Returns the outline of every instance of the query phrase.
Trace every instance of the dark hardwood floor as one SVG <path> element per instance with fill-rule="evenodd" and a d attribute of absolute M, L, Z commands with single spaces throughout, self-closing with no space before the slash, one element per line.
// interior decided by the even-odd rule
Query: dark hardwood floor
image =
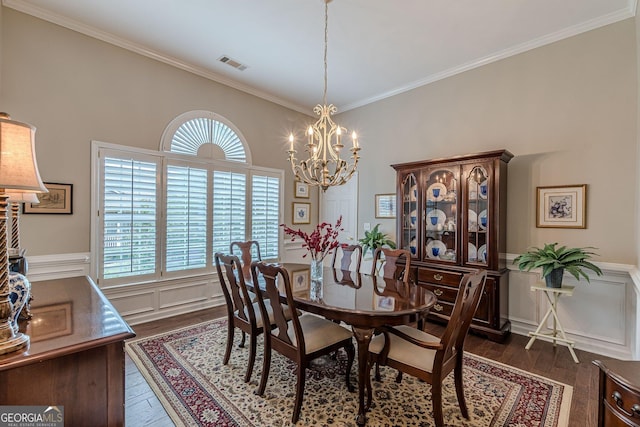
<path fill-rule="evenodd" d="M 512 334 L 504 344 L 495 343 L 471 334 L 467 339 L 465 350 L 484 357 L 574 386 L 569 427 L 591 427 L 597 425 L 598 370 L 591 362 L 597 359 L 604 360 L 608 358 L 591 353 L 576 350 L 580 363 L 574 363 L 567 348 L 562 346 L 556 346 L 538 339 L 529 351 L 524 349 L 529 338 L 523 336 Z M 173 424 L 153 392 L 131 359 L 127 355 L 126 362 L 126 397 L 125 409 L 126 425 L 130 427 L 155 426 L 172 426 Z M 133 326 L 138 338 L 147 337 L 182 327 L 225 316 L 225 307 L 219 307 L 214 309 L 196 312 L 176 317 Z M 427 330 L 436 335 L 440 334 L 443 328 L 439 325 L 428 323 Z"/>

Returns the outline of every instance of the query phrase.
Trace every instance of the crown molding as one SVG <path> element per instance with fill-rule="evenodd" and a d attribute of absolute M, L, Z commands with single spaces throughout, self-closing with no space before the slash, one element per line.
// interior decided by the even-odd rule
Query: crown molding
<path fill-rule="evenodd" d="M 52 23 L 88 36 L 161 62 L 238 90 L 309 116 L 309 108 L 302 106 L 285 100 L 247 85 L 238 82 L 221 75 L 161 53 L 154 50 L 92 27 L 25 2 L 21 0 L 2 0 L 2 5 L 18 11 Z"/>
<path fill-rule="evenodd" d="M 562 30 L 503 50 L 477 59 L 472 61 L 426 77 L 372 97 L 339 107 L 339 111 L 344 112 L 388 98 L 426 85 L 500 60 L 577 35 L 636 16 L 637 0 L 629 0 L 628 10 L 623 9 L 607 15 L 602 16 Z"/>

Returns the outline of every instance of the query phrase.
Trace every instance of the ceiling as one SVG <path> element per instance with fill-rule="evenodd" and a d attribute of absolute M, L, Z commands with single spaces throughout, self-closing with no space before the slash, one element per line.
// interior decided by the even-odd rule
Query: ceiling
<path fill-rule="evenodd" d="M 328 55 L 328 102 L 336 105 L 341 112 L 534 48 L 634 16 L 637 0 L 334 0 L 329 4 Z M 3 0 L 3 5 L 171 64 L 304 113 L 310 114 L 313 106 L 323 100 L 324 0 Z M 241 71 L 219 61 L 224 55 L 246 66 L 246 70 Z"/>

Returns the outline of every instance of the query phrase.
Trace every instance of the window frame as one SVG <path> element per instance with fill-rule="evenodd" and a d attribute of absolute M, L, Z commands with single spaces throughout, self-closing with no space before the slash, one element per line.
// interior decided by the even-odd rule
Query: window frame
<path fill-rule="evenodd" d="M 215 274 L 212 239 L 212 201 L 207 202 L 207 262 L 205 267 L 167 272 L 165 264 L 166 244 L 166 219 L 167 165 L 171 165 L 196 167 L 207 169 L 208 180 L 207 187 L 209 195 L 213 193 L 213 170 L 233 171 L 235 173 L 244 173 L 246 177 L 245 209 L 245 240 L 250 240 L 253 233 L 252 226 L 251 207 L 253 191 L 252 184 L 254 175 L 276 176 L 279 180 L 279 194 L 278 223 L 282 223 L 284 216 L 284 170 L 250 165 L 243 163 L 186 156 L 182 154 L 155 151 L 141 148 L 113 144 L 94 140 L 92 144 L 91 207 L 91 242 L 92 255 L 91 260 L 91 275 L 101 289 L 119 286 L 134 286 L 156 281 Z M 106 279 L 101 277 L 104 242 L 102 217 L 100 215 L 103 199 L 103 157 L 110 155 L 117 158 L 128 156 L 145 161 L 152 159 L 157 164 L 156 185 L 158 190 L 156 201 L 156 231 L 156 270 L 154 274 L 142 276 L 127 276 L 115 279 Z M 278 227 L 278 258 L 268 260 L 276 261 L 280 259 L 283 249 L 280 229 Z"/>

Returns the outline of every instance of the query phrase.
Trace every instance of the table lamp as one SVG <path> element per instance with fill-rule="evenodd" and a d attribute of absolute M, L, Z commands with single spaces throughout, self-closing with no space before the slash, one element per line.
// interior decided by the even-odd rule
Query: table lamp
<path fill-rule="evenodd" d="M 8 191 L 34 193 L 47 191 L 39 175 L 35 152 L 35 127 L 28 124 L 11 120 L 8 114 L 0 112 L 0 355 L 23 349 L 29 345 L 29 337 L 25 334 L 14 331 L 11 323 L 12 305 L 9 295 L 9 272 L 7 220 Z"/>

